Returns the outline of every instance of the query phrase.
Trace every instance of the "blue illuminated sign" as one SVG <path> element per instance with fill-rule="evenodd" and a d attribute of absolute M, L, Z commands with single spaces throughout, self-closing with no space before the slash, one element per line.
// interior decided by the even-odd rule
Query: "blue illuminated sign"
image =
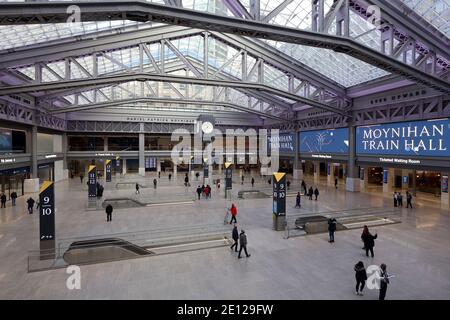
<path fill-rule="evenodd" d="M 337 129 L 334 129 L 311 131 L 300 132 L 299 142 L 300 142 L 299 148 L 301 153 L 348 153 L 348 147 L 349 141 L 347 128 L 341 128 Z"/>
<path fill-rule="evenodd" d="M 356 128 L 356 150 L 357 154 L 389 155 L 421 157 L 419 156 L 434 157 L 450 157 L 450 119 L 438 119 L 440 120 L 420 121 L 395 123 L 362 127 Z"/>
<path fill-rule="evenodd" d="M 267 137 L 268 141 L 268 151 L 272 150 L 272 146 L 274 147 L 278 147 L 279 151 L 280 152 L 287 153 L 291 153 L 295 152 L 294 145 L 294 134 L 292 133 L 281 133 L 277 136 L 269 137 Z"/>

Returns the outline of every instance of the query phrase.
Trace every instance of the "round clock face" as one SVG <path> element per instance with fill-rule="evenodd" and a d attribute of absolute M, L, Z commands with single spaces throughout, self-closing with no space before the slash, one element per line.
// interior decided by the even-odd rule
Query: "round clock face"
<path fill-rule="evenodd" d="M 213 132 L 213 124 L 210 122 L 203 122 L 201 127 L 203 132 L 207 134 L 208 134 Z"/>

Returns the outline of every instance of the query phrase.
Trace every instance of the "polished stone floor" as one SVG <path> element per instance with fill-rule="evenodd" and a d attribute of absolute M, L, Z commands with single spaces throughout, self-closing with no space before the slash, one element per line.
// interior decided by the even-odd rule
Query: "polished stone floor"
<path fill-rule="evenodd" d="M 414 209 L 400 209 L 402 224 L 374 227 L 372 232 L 378 233 L 375 249 L 375 259 L 365 257 L 360 238 L 361 230 L 337 231 L 335 244 L 328 244 L 326 233 L 285 239 L 283 232 L 272 231 L 271 199 L 236 199 L 236 191 L 251 188 L 248 176 L 243 187 L 239 182 L 233 185 L 234 202 L 238 205 L 238 227 L 246 229 L 251 257 L 238 260 L 236 254 L 226 247 L 157 256 L 91 265 L 81 266 L 81 290 L 70 290 L 65 286 L 68 275 L 64 269 L 27 273 L 28 250 L 38 249 L 38 214 L 26 215 L 24 204 L 26 197 L 19 198 L 17 207 L 0 210 L 0 299 L 346 299 L 375 300 L 379 293 L 375 290 L 366 290 L 363 298 L 354 294 L 354 264 L 361 259 L 366 265 L 386 263 L 389 272 L 395 275 L 388 289 L 387 299 L 450 299 L 450 213 L 427 199 L 416 198 Z M 226 205 L 223 195 L 223 180 L 220 192 L 214 187 L 211 200 L 202 200 L 188 203 L 114 210 L 113 221 L 107 224 L 104 211 L 88 210 L 86 185 L 76 179 L 56 183 L 56 238 L 78 237 L 138 231 L 175 226 L 189 226 L 201 224 L 222 224 Z M 319 201 L 310 201 L 303 197 L 301 209 L 294 209 L 295 197 L 288 197 L 288 214 L 319 212 L 352 208 L 383 207 L 391 209 L 390 195 L 383 196 L 377 189 L 367 193 L 351 193 L 325 186 L 322 180 Z M 121 196 L 174 199 L 187 195 L 194 196 L 196 182 L 189 190 L 182 186 L 184 174 L 179 173 L 178 179 L 169 182 L 166 175 L 162 175 L 157 189 L 143 188 L 138 196 L 134 195 L 134 187 L 116 189 L 114 184 L 106 185 L 104 196 Z M 130 175 L 120 181 L 141 181 L 151 186 L 153 177 L 140 178 Z M 261 179 L 257 176 L 255 188 L 268 188 L 267 178 Z M 291 184 L 291 190 L 298 189 L 298 184 Z"/>

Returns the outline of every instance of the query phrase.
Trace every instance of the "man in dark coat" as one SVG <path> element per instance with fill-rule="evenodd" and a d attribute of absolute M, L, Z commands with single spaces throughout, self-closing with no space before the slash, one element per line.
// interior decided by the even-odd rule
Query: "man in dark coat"
<path fill-rule="evenodd" d="M 335 218 L 330 218 L 328 221 L 329 240 L 330 243 L 334 243 L 334 234 L 336 230 L 337 224 L 337 222 Z"/>
<path fill-rule="evenodd" d="M 311 186 L 308 191 L 308 194 L 309 200 L 312 200 L 313 194 L 313 190 L 312 186 Z"/>
<path fill-rule="evenodd" d="M 388 275 L 386 266 L 384 263 L 380 265 L 380 285 L 379 300 L 385 300 L 386 293 L 388 284 L 389 284 L 389 275 Z"/>
<path fill-rule="evenodd" d="M 29 214 L 32 214 L 33 212 L 33 208 L 35 201 L 34 199 L 30 197 L 27 201 L 28 206 L 28 210 Z"/>
<path fill-rule="evenodd" d="M 202 186 L 198 186 L 196 190 L 198 196 L 198 200 L 200 200 L 201 196 L 201 194 L 203 190 L 201 187 Z"/>
<path fill-rule="evenodd" d="M 412 205 L 412 195 L 408 190 L 406 193 L 407 204 L 407 208 L 413 208 Z"/>
<path fill-rule="evenodd" d="M 317 187 L 316 187 L 314 191 L 315 199 L 316 201 L 319 195 L 319 191 Z"/>
<path fill-rule="evenodd" d="M 239 238 L 239 242 L 240 246 L 238 258 L 240 259 L 241 257 L 241 253 L 243 249 L 245 253 L 247 258 L 250 257 L 250 254 L 248 254 L 246 246 L 247 246 L 247 237 L 244 230 L 241 230 L 241 232 Z"/>
<path fill-rule="evenodd" d="M 238 252 L 238 242 L 239 236 L 238 229 L 235 223 L 232 232 L 232 238 L 234 242 L 235 243 L 231 246 L 231 250 L 233 250 L 233 248 L 235 248 L 235 252 Z"/>
<path fill-rule="evenodd" d="M 12 206 L 16 206 L 17 193 L 15 191 L 11 193 Z"/>
<path fill-rule="evenodd" d="M 0 195 L 1 204 L 1 208 L 6 208 L 6 204 L 7 198 L 5 194 L 3 192 L 1 196 Z"/>
<path fill-rule="evenodd" d="M 106 210 L 107 218 L 107 222 L 112 221 L 112 216 L 113 208 L 111 204 L 108 204 L 106 207 L 105 212 Z"/>

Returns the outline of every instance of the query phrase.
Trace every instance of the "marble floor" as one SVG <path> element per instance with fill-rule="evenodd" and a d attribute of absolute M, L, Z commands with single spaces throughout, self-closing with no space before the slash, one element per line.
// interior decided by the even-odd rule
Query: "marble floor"
<path fill-rule="evenodd" d="M 328 243 L 327 234 L 320 234 L 284 239 L 284 233 L 272 231 L 271 199 L 236 199 L 237 190 L 251 188 L 248 177 L 243 187 L 237 180 L 233 187 L 233 201 L 237 204 L 239 228 L 245 229 L 248 236 L 248 247 L 251 257 L 240 259 L 227 247 L 223 247 L 90 265 L 81 266 L 81 289 L 69 290 L 65 284 L 69 276 L 64 269 L 27 273 L 28 250 L 38 249 L 39 214 L 27 215 L 24 204 L 27 197 L 19 197 L 17 206 L 0 209 L 0 299 L 345 299 L 376 300 L 379 291 L 365 289 L 365 296 L 355 296 L 354 264 L 360 260 L 367 266 L 387 263 L 389 273 L 395 274 L 387 291 L 387 299 L 450 299 L 450 213 L 438 206 L 417 199 L 414 209 L 399 209 L 402 223 L 372 228 L 378 235 L 375 248 L 375 258 L 366 258 L 360 238 L 361 230 L 337 231 L 335 244 Z M 213 186 L 212 199 L 180 204 L 114 210 L 112 222 L 107 223 L 105 212 L 98 210 L 87 210 L 87 187 L 77 179 L 56 183 L 56 239 L 111 234 L 177 226 L 191 226 L 203 224 L 222 224 L 227 203 L 223 195 L 223 182 L 220 192 Z M 324 185 L 322 181 L 319 185 L 321 192 L 318 202 L 302 199 L 302 209 L 294 209 L 295 197 L 288 197 L 287 214 L 319 212 L 352 208 L 384 207 L 391 210 L 391 198 L 376 192 L 352 193 Z M 173 199 L 185 194 L 193 196 L 197 185 L 194 180 L 190 189 L 183 187 L 183 173 L 179 173 L 177 178 L 169 182 L 166 175 L 162 175 L 157 189 L 143 188 L 138 196 L 154 198 Z M 115 195 L 135 197 L 134 187 L 117 189 L 113 183 L 105 187 L 104 196 Z M 150 186 L 154 176 L 143 178 L 127 176 L 126 181 L 140 180 Z M 258 178 L 254 188 L 268 188 L 267 179 Z M 297 183 L 292 183 L 291 190 L 299 189 Z"/>

